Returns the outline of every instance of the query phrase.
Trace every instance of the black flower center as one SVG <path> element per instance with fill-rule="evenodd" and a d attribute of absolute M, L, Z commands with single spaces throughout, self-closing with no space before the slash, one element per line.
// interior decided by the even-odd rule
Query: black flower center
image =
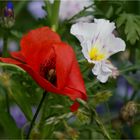
<path fill-rule="evenodd" d="M 46 60 L 41 64 L 40 69 L 40 75 L 49 81 L 54 85 L 56 86 L 56 80 L 57 82 L 56 75 L 56 67 L 55 69 L 56 65 L 56 61 L 55 57 L 50 57 L 50 59 Z"/>

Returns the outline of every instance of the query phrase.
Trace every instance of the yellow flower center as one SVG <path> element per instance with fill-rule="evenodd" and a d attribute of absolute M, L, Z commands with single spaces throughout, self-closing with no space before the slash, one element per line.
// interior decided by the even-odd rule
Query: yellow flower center
<path fill-rule="evenodd" d="M 94 48 L 93 46 L 89 52 L 90 59 L 96 61 L 100 61 L 104 59 L 105 58 L 105 54 L 101 53 L 98 48 L 97 49 L 94 45 Z"/>

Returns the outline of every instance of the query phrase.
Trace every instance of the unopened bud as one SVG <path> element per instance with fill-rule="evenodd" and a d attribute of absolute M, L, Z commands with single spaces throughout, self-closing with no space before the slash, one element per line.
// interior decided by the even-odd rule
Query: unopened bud
<path fill-rule="evenodd" d="M 2 18 L 1 16 L 0 22 L 1 26 L 5 28 L 11 28 L 13 26 L 15 22 L 14 13 L 13 3 L 12 2 L 8 1 L 3 11 Z"/>

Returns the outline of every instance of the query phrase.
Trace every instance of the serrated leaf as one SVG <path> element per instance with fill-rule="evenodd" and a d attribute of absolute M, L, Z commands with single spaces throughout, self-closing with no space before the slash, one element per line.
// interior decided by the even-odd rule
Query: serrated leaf
<path fill-rule="evenodd" d="M 140 16 L 132 14 L 122 13 L 124 14 L 121 14 L 118 18 L 116 22 L 117 23 L 117 27 L 119 27 L 123 25 L 124 25 L 124 31 L 126 35 L 127 41 L 129 41 L 132 45 L 136 43 L 137 40 L 140 40 L 140 27 L 139 29 L 140 23 Z"/>

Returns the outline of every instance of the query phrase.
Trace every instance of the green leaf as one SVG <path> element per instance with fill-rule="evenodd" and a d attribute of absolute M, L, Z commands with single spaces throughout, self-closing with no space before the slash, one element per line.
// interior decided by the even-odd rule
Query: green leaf
<path fill-rule="evenodd" d="M 19 39 L 24 35 L 20 32 L 15 30 L 12 30 L 10 31 L 11 35 L 12 35 L 17 38 Z"/>
<path fill-rule="evenodd" d="M 132 85 L 135 90 L 139 90 L 140 84 L 140 82 L 133 77 L 128 75 L 123 75 L 127 80 L 130 85 Z"/>
<path fill-rule="evenodd" d="M 0 77 L 0 84 L 7 93 L 9 97 L 15 101 L 19 106 L 28 120 L 31 120 L 32 118 L 32 111 L 31 106 L 30 102 L 31 103 L 29 99 L 29 95 L 25 89 L 25 88 L 22 84 L 20 80 L 22 80 L 18 77 L 22 77 L 23 82 L 24 81 L 26 77 L 25 78 L 26 74 L 23 70 L 22 70 L 15 66 L 13 68 L 13 65 L 0 65 L 3 66 L 2 69 Z"/>
<path fill-rule="evenodd" d="M 99 92 L 95 95 L 94 96 L 92 102 L 96 107 L 97 105 L 105 102 L 109 100 L 109 99 L 112 95 L 113 94 L 109 91 L 101 91 L 103 92 Z"/>
<path fill-rule="evenodd" d="M 11 139 L 11 138 L 15 139 L 20 138 L 20 132 L 16 125 L 16 124 L 10 115 L 6 112 L 2 110 L 0 110 L 0 123 L 2 126 L 4 130 L 5 136 L 7 138 Z"/>
<path fill-rule="evenodd" d="M 25 91 L 19 84 L 15 83 L 13 83 L 11 87 L 12 88 L 7 88 L 8 94 L 14 99 L 17 104 L 21 109 L 24 113 L 24 114 L 29 121 L 32 119 L 32 113 L 31 106 L 30 102 L 27 97 L 27 93 Z"/>
<path fill-rule="evenodd" d="M 120 15 L 117 19 L 116 24 L 117 22 L 117 26 L 118 28 L 123 25 L 124 25 L 124 32 L 126 35 L 127 41 L 129 41 L 132 45 L 136 43 L 137 40 L 140 40 L 140 27 L 139 29 L 140 25 L 140 16 L 132 14 L 122 13 L 124 14 L 120 14 Z"/>

